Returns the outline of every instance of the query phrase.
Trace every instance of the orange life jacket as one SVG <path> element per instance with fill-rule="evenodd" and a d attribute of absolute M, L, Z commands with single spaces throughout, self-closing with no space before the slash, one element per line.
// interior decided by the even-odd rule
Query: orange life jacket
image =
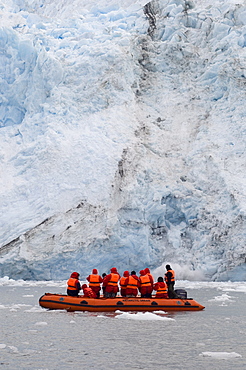
<path fill-rule="evenodd" d="M 126 283 L 125 285 L 126 279 L 129 277 L 121 277 L 120 282 L 121 289 L 122 287 L 123 289 L 126 288 Z"/>
<path fill-rule="evenodd" d="M 174 270 L 168 270 L 166 274 L 165 275 L 165 280 L 167 283 L 168 279 L 166 275 L 168 273 L 172 273 L 171 282 L 174 282 L 175 280 L 175 274 Z"/>
<path fill-rule="evenodd" d="M 78 281 L 78 279 L 73 278 L 69 278 L 68 282 L 67 280 L 67 285 L 69 290 L 77 290 L 77 284 L 76 284 Z"/>
<path fill-rule="evenodd" d="M 111 278 L 109 282 L 108 281 L 108 285 L 113 286 L 117 286 L 118 284 L 119 279 L 119 275 L 117 274 L 111 273 Z"/>
<path fill-rule="evenodd" d="M 163 284 L 162 284 L 158 284 L 158 288 L 156 294 L 159 294 L 168 293 L 167 284 L 163 282 Z M 163 286 L 161 287 L 160 285 L 161 285 Z"/>
<path fill-rule="evenodd" d="M 151 286 L 151 282 L 149 276 L 147 275 L 143 275 L 139 277 L 141 285 L 142 286 Z"/>
<path fill-rule="evenodd" d="M 147 274 L 150 278 L 150 282 L 151 280 L 154 284 L 154 279 L 152 274 L 151 273 L 147 273 Z"/>
<path fill-rule="evenodd" d="M 138 288 L 138 281 L 134 278 L 131 276 L 129 276 L 129 280 L 127 285 L 127 289 L 130 288 Z"/>
<path fill-rule="evenodd" d="M 93 274 L 89 275 L 89 287 L 100 287 L 100 283 L 99 280 L 100 276 L 97 274 Z"/>

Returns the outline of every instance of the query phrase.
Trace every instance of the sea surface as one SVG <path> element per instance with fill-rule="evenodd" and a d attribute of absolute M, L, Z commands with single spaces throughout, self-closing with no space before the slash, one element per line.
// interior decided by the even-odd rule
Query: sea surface
<path fill-rule="evenodd" d="M 71 313 L 62 310 L 52 311 L 41 308 L 38 303 L 39 297 L 46 292 L 57 293 L 65 293 L 65 287 L 54 282 L 44 283 L 31 282 L 5 281 L 2 285 L 0 280 L 0 370 L 58 370 L 72 369 L 76 370 L 105 369 L 125 370 L 142 369 L 182 369 L 217 370 L 246 369 L 246 283 L 220 283 L 178 282 L 177 287 L 186 289 L 189 296 L 205 306 L 205 310 L 197 312 L 159 313 L 123 313 L 119 311 L 115 313 L 85 313 L 81 312 Z"/>

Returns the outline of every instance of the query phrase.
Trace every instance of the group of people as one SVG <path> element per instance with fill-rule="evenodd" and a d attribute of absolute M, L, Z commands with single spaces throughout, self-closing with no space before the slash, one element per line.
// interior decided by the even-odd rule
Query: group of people
<path fill-rule="evenodd" d="M 101 287 L 104 298 L 114 298 L 120 290 L 121 297 L 136 297 L 140 293 L 142 298 L 151 298 L 153 291 L 156 291 L 155 298 L 176 298 L 177 296 L 174 290 L 175 280 L 175 274 L 170 265 L 166 265 L 166 269 L 167 271 L 163 277 L 158 277 L 157 282 L 154 282 L 154 279 L 150 272 L 149 268 L 140 271 L 138 277 L 135 271 L 124 271 L 122 278 L 115 267 L 110 269 L 110 274 L 105 273 L 100 276 L 97 269 L 93 269 L 91 274 L 87 277 L 88 285 L 86 284 L 81 285 L 79 281 L 79 272 L 73 272 L 67 282 L 67 295 L 77 297 L 80 291 L 82 290 L 85 297 L 100 298 Z"/>

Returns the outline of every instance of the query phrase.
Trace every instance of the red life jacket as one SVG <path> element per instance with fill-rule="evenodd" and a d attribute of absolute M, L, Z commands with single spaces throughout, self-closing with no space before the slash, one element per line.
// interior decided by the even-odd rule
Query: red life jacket
<path fill-rule="evenodd" d="M 91 288 L 85 287 L 87 288 L 83 288 L 84 296 L 87 297 L 96 298 L 96 295 Z"/>
<path fill-rule="evenodd" d="M 119 276 L 118 274 L 112 273 L 111 274 L 110 280 L 107 285 L 114 286 L 118 286 Z"/>
<path fill-rule="evenodd" d="M 89 275 L 89 287 L 100 287 L 100 281 L 99 283 L 100 276 L 97 274 L 93 274 Z"/>
<path fill-rule="evenodd" d="M 69 280 L 67 282 L 67 286 L 69 290 L 78 290 L 77 287 L 77 285 L 78 279 L 73 278 L 69 278 Z"/>
<path fill-rule="evenodd" d="M 134 278 L 131 276 L 129 276 L 129 280 L 127 285 L 127 289 L 132 288 L 130 289 L 138 288 L 138 281 Z"/>
<path fill-rule="evenodd" d="M 138 278 L 140 279 L 141 287 L 144 287 L 151 286 L 151 282 L 149 276 L 147 275 L 142 275 Z"/>

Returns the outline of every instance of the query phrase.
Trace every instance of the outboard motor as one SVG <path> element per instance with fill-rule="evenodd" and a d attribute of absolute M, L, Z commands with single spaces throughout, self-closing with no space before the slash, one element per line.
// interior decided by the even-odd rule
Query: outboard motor
<path fill-rule="evenodd" d="M 187 291 L 183 289 L 176 289 L 175 292 L 177 294 L 178 298 L 183 299 L 187 299 Z"/>

